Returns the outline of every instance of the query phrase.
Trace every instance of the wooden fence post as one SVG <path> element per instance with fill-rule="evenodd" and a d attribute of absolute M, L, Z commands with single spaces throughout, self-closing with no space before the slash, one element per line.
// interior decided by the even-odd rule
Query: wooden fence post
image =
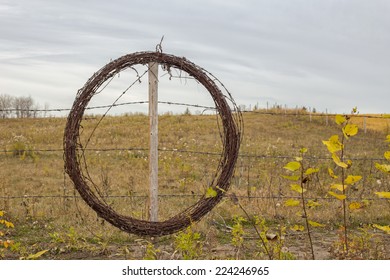
<path fill-rule="evenodd" d="M 149 79 L 149 111 L 150 133 L 150 139 L 149 162 L 149 178 L 150 182 L 149 201 L 149 211 L 150 221 L 158 222 L 158 62 L 150 62 L 149 65 L 148 77 Z"/>

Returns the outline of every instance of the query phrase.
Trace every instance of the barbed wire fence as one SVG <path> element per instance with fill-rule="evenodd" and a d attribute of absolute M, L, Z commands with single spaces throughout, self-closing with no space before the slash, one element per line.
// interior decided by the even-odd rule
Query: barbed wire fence
<path fill-rule="evenodd" d="M 277 116 L 290 118 L 293 117 L 308 118 L 311 122 L 315 118 L 322 118 L 322 124 L 331 125 L 329 119 L 338 114 L 322 113 L 314 113 L 300 109 L 274 108 L 264 109 L 245 110 L 241 110 L 244 115 L 244 119 L 247 114 Z M 240 152 L 238 156 L 240 160 L 238 164 L 235 177 L 245 177 L 244 170 L 249 174 L 251 163 L 246 163 L 245 160 L 278 160 L 283 161 L 290 160 L 294 160 L 295 155 L 275 155 Z M 52 195 L 48 194 L 34 195 L 25 194 L 20 196 L 6 195 L 0 195 L 0 199 L 5 200 L 11 200 L 32 199 L 36 198 L 43 199 L 80 199 L 79 195 L 75 193 L 74 195 L 64 194 L 58 194 Z M 216 110 L 215 107 L 196 104 L 166 101 L 158 101 L 159 104 L 188 107 L 202 110 L 200 114 L 204 114 L 206 112 L 214 114 Z M 184 154 L 220 157 L 220 153 L 182 149 L 170 149 L 162 148 L 158 152 L 170 152 Z M 148 148 L 138 147 L 124 147 L 120 148 L 85 148 L 86 151 L 100 152 L 127 151 L 148 151 Z M 146 104 L 150 101 L 134 101 L 105 105 L 86 107 L 86 110 L 91 111 L 98 109 L 105 109 L 114 107 L 125 106 L 140 104 Z M 299 199 L 299 196 L 294 196 L 252 195 L 236 195 L 239 199 Z M 62 157 L 64 152 L 63 148 L 41 148 L 37 149 L 30 149 L 29 151 L 35 153 L 57 153 Z M 374 162 L 383 161 L 382 157 L 371 157 L 366 156 L 362 157 L 351 157 L 350 159 L 354 161 L 366 162 L 372 166 Z M 159 198 L 186 197 L 200 197 L 200 195 L 193 194 L 173 193 L 168 194 L 159 194 Z M 354 115 L 354 118 L 373 119 L 382 119 L 390 122 L 389 115 Z M 68 112 L 72 109 L 66 108 L 55 108 L 53 109 L 38 109 L 30 110 L 38 113 Z M 305 159 L 312 161 L 331 161 L 332 157 L 322 156 L 306 156 Z M 333 197 L 319 197 L 307 197 L 307 199 L 324 200 L 337 200 Z M 128 199 L 130 196 L 122 195 L 112 195 L 107 198 Z M 132 194 L 132 198 L 147 198 L 148 194 Z M 12 154 L 13 150 L 1 149 L 1 154 L 6 155 Z M 8 108 L 6 112 L 13 112 L 20 111 L 20 109 Z M 368 198 L 366 200 L 382 200 L 382 198 Z M 364 125 L 364 133 L 367 133 L 367 127 Z M 248 177 L 245 184 L 250 185 Z M 351 201 L 358 197 L 350 197 Z M 362 122 L 367 125 L 367 120 Z M 0 112 L 6 110 L 0 109 Z M 381 140 L 379 138 L 374 139 Z"/>
<path fill-rule="evenodd" d="M 145 147 L 94 148 L 87 147 L 89 141 L 98 125 L 105 116 L 109 113 L 112 108 L 136 105 L 148 104 L 150 102 L 143 100 L 139 101 L 119 102 L 122 96 L 126 94 L 148 71 L 141 72 L 131 66 L 125 66 L 136 74 L 136 78 L 127 86 L 112 103 L 108 105 L 86 106 L 87 115 L 83 119 L 94 118 L 98 119 L 98 123 L 93 130 L 82 152 L 143 151 L 149 151 Z M 323 113 L 317 113 L 303 107 L 292 109 L 276 105 L 269 109 L 267 104 L 267 108 L 256 108 L 247 110 L 245 106 L 239 106 L 240 111 L 235 111 L 236 117 L 240 118 L 239 114 L 254 115 L 266 115 L 274 117 L 297 118 L 308 118 L 311 123 L 320 120 L 319 125 L 324 125 L 328 126 L 332 125 L 331 118 L 337 114 Z M 280 163 L 295 159 L 295 155 L 272 155 L 264 153 L 252 153 L 240 152 L 238 155 L 238 161 L 233 182 L 238 188 L 242 187 L 246 188 L 250 187 L 254 178 L 252 172 L 254 161 L 264 160 L 265 161 L 277 161 Z M 77 201 L 80 197 L 74 190 L 73 194 L 69 194 L 69 187 L 64 168 L 63 173 L 63 186 L 57 186 L 64 191 L 62 194 L 37 194 L 33 195 L 28 193 L 21 195 L 0 195 L 0 199 L 7 201 L 8 200 L 42 199 L 44 200 L 61 199 L 65 200 L 70 199 Z M 0 116 L 50 116 L 50 114 L 71 112 L 71 108 L 38 109 L 34 108 L 25 109 L 17 108 L 0 108 Z M 181 106 L 198 110 L 197 114 L 212 114 L 217 115 L 219 109 L 214 106 L 208 106 L 181 102 L 161 101 L 157 103 L 172 106 Z M 256 199 L 272 200 L 279 199 L 298 199 L 299 197 L 279 193 L 276 195 L 271 191 L 267 195 L 248 192 L 244 195 L 240 194 L 236 194 L 236 198 L 249 200 Z M 168 149 L 159 149 L 159 152 L 169 152 L 181 154 L 194 155 L 221 158 L 221 152 L 199 151 L 179 148 L 179 149 L 172 148 Z M 182 198 L 199 198 L 203 195 L 186 193 L 178 193 L 175 192 L 167 194 L 159 194 L 159 199 Z M 183 76 L 181 72 L 174 74 L 170 68 L 169 64 L 161 64 L 163 69 L 169 77 L 169 80 L 173 79 L 188 80 L 194 80 L 195 77 Z M 355 118 L 362 118 L 364 135 L 368 133 L 367 124 L 369 119 L 388 119 L 389 115 L 356 115 Z M 61 156 L 64 156 L 64 149 L 60 148 L 41 148 L 37 149 L 33 148 L 29 152 L 36 153 L 57 153 Z M 131 196 L 125 195 L 110 195 L 104 194 L 105 198 L 121 199 L 138 198 L 148 198 L 146 194 L 133 193 Z M 367 163 L 372 166 L 374 162 L 382 160 L 381 158 L 363 156 L 351 158 L 352 160 Z M 108 87 L 116 75 L 119 75 L 120 70 L 114 69 L 112 75 L 105 84 L 103 82 L 96 93 L 100 93 Z M 304 157 L 310 161 L 330 161 L 331 157 L 311 156 Z M 313 196 L 305 199 L 326 200 L 336 200 L 336 198 L 319 196 L 317 197 Z M 6 156 L 14 152 L 5 148 L 0 152 Z M 231 101 L 234 108 L 235 104 L 228 91 L 224 97 Z M 94 110 L 100 109 L 106 110 L 103 114 L 94 114 Z M 222 130 L 220 121 L 217 117 L 217 124 L 220 135 Z M 367 200 L 380 200 L 380 198 L 370 197 Z M 218 82 L 224 87 L 215 77 L 211 75 L 214 80 Z M 354 196 L 347 199 L 356 199 Z M 87 165 L 84 158 L 84 165 Z M 87 174 L 89 178 L 88 170 L 86 170 Z M 245 138 L 245 131 L 243 137 Z"/>

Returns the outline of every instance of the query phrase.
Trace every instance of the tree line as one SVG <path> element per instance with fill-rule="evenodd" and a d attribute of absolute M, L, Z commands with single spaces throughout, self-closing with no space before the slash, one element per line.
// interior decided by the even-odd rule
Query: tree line
<path fill-rule="evenodd" d="M 30 96 L 26 96 L 16 97 L 5 94 L 0 94 L 0 118 L 4 119 L 7 118 L 33 118 L 45 116 L 45 111 L 40 111 L 40 105 Z M 46 103 L 44 109 L 48 110 L 48 106 Z"/>

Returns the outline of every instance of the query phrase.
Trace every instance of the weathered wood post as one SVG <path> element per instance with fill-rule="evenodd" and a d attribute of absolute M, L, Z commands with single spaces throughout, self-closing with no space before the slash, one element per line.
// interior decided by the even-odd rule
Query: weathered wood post
<path fill-rule="evenodd" d="M 158 222 L 158 62 L 150 62 L 149 65 L 148 77 L 149 81 L 149 112 L 150 134 L 149 166 L 150 189 L 149 194 L 149 213 L 150 221 Z"/>

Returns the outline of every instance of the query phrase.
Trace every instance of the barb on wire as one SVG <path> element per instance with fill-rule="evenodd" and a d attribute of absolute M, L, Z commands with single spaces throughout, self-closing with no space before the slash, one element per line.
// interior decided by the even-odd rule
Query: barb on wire
<path fill-rule="evenodd" d="M 162 47 L 162 43 L 164 38 L 164 34 L 161 39 L 159 44 L 156 45 L 156 52 L 162 53 L 163 52 Z"/>

